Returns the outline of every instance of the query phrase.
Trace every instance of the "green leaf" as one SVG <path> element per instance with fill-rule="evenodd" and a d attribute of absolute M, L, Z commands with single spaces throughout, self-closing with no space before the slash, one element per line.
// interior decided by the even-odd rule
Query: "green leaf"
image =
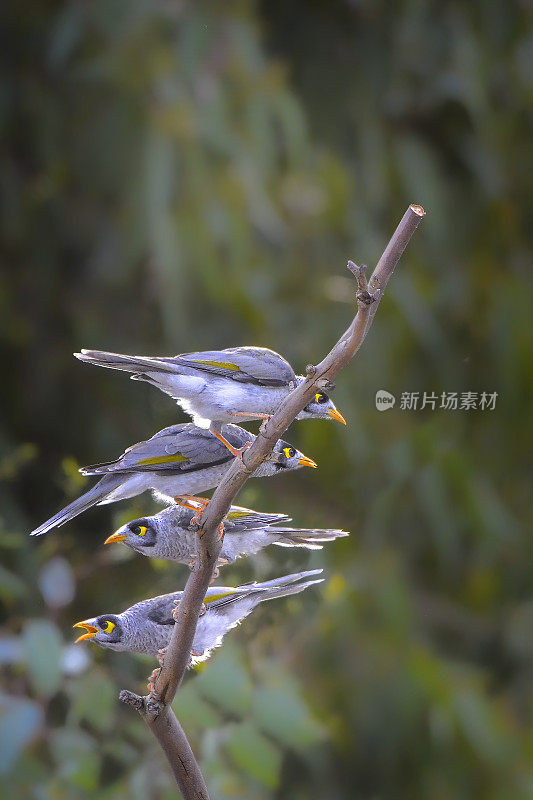
<path fill-rule="evenodd" d="M 60 775 L 76 786 L 89 791 L 94 791 L 99 783 L 100 759 L 95 740 L 79 730 L 71 728 L 63 728 L 52 732 L 50 739 L 51 750 L 59 767 Z"/>
<path fill-rule="evenodd" d="M 25 595 L 26 589 L 24 582 L 14 574 L 1 565 L 0 566 L 0 598 L 4 601 L 19 597 Z"/>
<path fill-rule="evenodd" d="M 70 682 L 69 687 L 69 694 L 71 698 L 71 711 L 74 721 L 84 720 L 99 730 L 104 731 L 108 730 L 112 727 L 116 705 L 116 692 L 114 684 L 100 671 L 94 670 Z"/>
<path fill-rule="evenodd" d="M 249 676 L 243 666 L 243 659 L 237 649 L 228 647 L 218 653 L 216 657 L 201 674 L 196 681 L 196 689 L 213 703 L 234 714 L 244 714 L 250 706 L 251 683 Z"/>
<path fill-rule="evenodd" d="M 47 605 L 52 608 L 60 608 L 69 604 L 73 600 L 75 593 L 75 580 L 73 571 L 66 559 L 59 557 L 54 557 L 46 562 L 39 574 L 38 581 L 40 590 Z"/>
<path fill-rule="evenodd" d="M 290 686 L 277 686 L 272 688 L 264 687 L 255 690 L 252 697 L 252 706 L 254 719 L 260 728 L 278 741 L 296 749 L 302 749 L 323 738 L 321 728 L 313 718 L 302 700 Z"/>
<path fill-rule="evenodd" d="M 186 730 L 193 728 L 200 729 L 213 728 L 219 726 L 221 721 L 220 717 L 214 709 L 200 697 L 195 685 L 197 682 L 188 681 L 185 685 L 181 687 L 177 695 L 174 705 L 175 710 L 181 723 Z"/>
<path fill-rule="evenodd" d="M 230 735 L 226 745 L 227 751 L 236 765 L 269 788 L 274 789 L 278 786 L 281 763 L 281 752 L 261 734 L 257 730 L 251 723 L 244 723 L 232 726 Z"/>
<path fill-rule="evenodd" d="M 37 734 L 43 722 L 43 710 L 38 704 L 28 700 L 21 700 L 1 695 L 0 700 L 0 773 L 6 773 L 13 766 L 22 750 Z"/>
<path fill-rule="evenodd" d="M 28 622 L 24 628 L 22 638 L 25 650 L 30 679 L 34 688 L 37 693 L 49 696 L 55 693 L 59 687 L 62 675 L 61 668 L 62 642 L 60 634 L 56 626 L 48 620 L 41 619 Z"/>
<path fill-rule="evenodd" d="M 499 725 L 494 707 L 484 697 L 476 695 L 471 686 L 467 689 L 456 693 L 454 705 L 462 729 L 471 746 L 479 757 L 494 765 L 502 765 L 512 752 L 512 745 L 503 728 Z"/>

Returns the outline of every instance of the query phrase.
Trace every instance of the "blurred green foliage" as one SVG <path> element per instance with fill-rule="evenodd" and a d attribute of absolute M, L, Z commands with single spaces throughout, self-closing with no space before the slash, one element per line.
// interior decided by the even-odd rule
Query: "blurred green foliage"
<path fill-rule="evenodd" d="M 149 496 L 89 513 L 37 542 L 26 534 L 86 485 L 76 467 L 118 455 L 124 447 L 183 417 L 166 397 L 117 375 L 79 365 L 69 354 L 81 346 L 158 354 L 247 343 L 274 347 L 300 369 L 326 352 L 351 318 L 355 293 L 343 267 L 348 258 L 373 265 L 409 201 L 421 202 L 429 213 L 393 280 L 364 349 L 339 379 L 335 399 L 350 425 L 295 424 L 287 436 L 323 468 L 273 481 L 250 481 L 239 500 L 248 506 L 292 514 L 296 524 L 344 526 L 353 536 L 315 554 L 271 549 L 222 573 L 228 584 L 320 565 L 328 570 L 325 588 L 260 608 L 198 673 L 189 675 L 175 705 L 201 759 L 214 798 L 406 798 L 514 800 L 533 796 L 533 557 L 530 510 L 532 161 L 533 25 L 527 4 L 516 2 L 278 2 L 183 3 L 98 1 L 4 4 L 0 120 L 5 145 L 0 162 L 1 249 L 0 326 L 3 384 L 0 424 L 0 597 L 5 625 L 1 640 L 0 771 L 10 799 L 78 798 L 164 800 L 176 794 L 165 765 L 141 721 L 115 700 L 120 687 L 140 688 L 151 661 L 71 645 L 73 621 L 182 586 L 186 572 L 99 545 L 117 525 L 154 508 Z M 495 411 L 400 410 L 403 392 L 497 391 Z M 373 397 L 382 388 L 398 398 L 393 411 L 377 412 Z"/>

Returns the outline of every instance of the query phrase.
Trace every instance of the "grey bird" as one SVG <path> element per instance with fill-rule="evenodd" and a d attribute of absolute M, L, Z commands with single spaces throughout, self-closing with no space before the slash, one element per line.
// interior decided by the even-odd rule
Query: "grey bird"
<path fill-rule="evenodd" d="M 224 445 L 210 435 L 208 431 L 187 423 L 168 427 L 158 432 L 148 440 L 131 446 L 115 461 L 82 468 L 81 474 L 102 476 L 100 480 L 88 491 L 34 530 L 30 535 L 41 535 L 53 528 L 64 524 L 96 504 L 104 504 L 134 497 L 148 490 L 154 490 L 166 496 L 187 495 L 211 489 L 218 485 L 233 458 Z M 270 457 L 252 474 L 256 477 L 269 476 L 306 466 L 317 467 L 314 462 L 283 440 L 278 440 Z M 238 425 L 226 425 L 222 431 L 236 449 L 254 441 L 255 436 Z"/>
<path fill-rule="evenodd" d="M 231 444 L 225 440 L 221 428 L 224 423 L 235 422 L 237 416 L 241 422 L 269 418 L 291 390 L 304 380 L 303 376 L 296 375 L 292 367 L 281 355 L 267 348 L 245 346 L 220 350 L 194 352 L 168 357 L 133 356 L 101 351 L 83 349 L 74 356 L 83 362 L 133 373 L 130 378 L 149 383 L 174 398 L 186 413 L 190 414 L 196 425 L 207 428 L 231 449 Z M 346 425 L 345 420 L 326 393 L 317 390 L 314 398 L 297 417 L 297 419 L 315 418 L 334 419 Z"/>
<path fill-rule="evenodd" d="M 120 614 L 105 614 L 75 623 L 74 627 L 86 630 L 75 642 L 90 640 L 102 648 L 158 656 L 168 646 L 175 621 L 175 610 L 183 593 L 176 592 L 138 602 Z M 220 645 L 225 634 L 239 623 L 262 601 L 297 593 L 323 580 L 315 577 L 323 572 L 318 569 L 289 575 L 269 581 L 251 583 L 236 587 L 209 587 L 204 602 L 206 610 L 199 619 L 191 653 L 193 663 L 207 659 L 214 648 Z"/>
<path fill-rule="evenodd" d="M 233 505 L 224 521 L 224 538 L 218 566 L 234 562 L 238 557 L 253 554 L 271 544 L 287 547 L 300 547 L 308 549 L 321 549 L 323 543 L 349 534 L 341 530 L 325 529 L 302 529 L 278 526 L 291 521 L 287 515 L 262 513 Z M 197 533 L 189 528 L 196 510 L 180 504 L 172 504 L 155 515 L 136 519 L 124 525 L 105 540 L 105 544 L 121 542 L 137 552 L 148 557 L 173 561 L 193 566 L 196 559 Z"/>

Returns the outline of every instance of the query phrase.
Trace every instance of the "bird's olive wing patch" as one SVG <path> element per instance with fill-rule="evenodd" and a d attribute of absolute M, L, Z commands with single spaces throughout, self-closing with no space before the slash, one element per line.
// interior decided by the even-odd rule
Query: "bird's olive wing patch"
<path fill-rule="evenodd" d="M 174 464 L 191 460 L 179 453 L 174 454 L 176 455 L 165 455 L 150 457 L 140 460 L 135 464 L 138 466 L 145 466 Z"/>
<path fill-rule="evenodd" d="M 265 348 L 247 347 L 240 347 L 217 351 L 204 351 L 184 354 L 176 358 L 176 363 L 210 373 L 217 376 L 229 378 L 239 383 L 248 383 L 263 386 L 284 386 L 295 380 L 295 375 L 289 363 L 278 354 Z"/>
<path fill-rule="evenodd" d="M 238 365 L 228 362 L 217 361 L 213 360 L 191 359 L 195 363 L 215 367 L 222 369 L 227 369 L 237 371 L 241 371 Z"/>

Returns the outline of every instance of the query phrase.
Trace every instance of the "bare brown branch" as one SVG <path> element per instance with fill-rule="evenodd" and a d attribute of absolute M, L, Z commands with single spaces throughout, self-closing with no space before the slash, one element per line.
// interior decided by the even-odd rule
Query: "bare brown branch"
<path fill-rule="evenodd" d="M 186 736 L 171 707 L 166 705 L 161 713 L 150 723 L 150 727 L 157 739 L 169 763 L 175 778 L 184 798 L 198 800 L 209 800 L 209 794 L 199 767 Z"/>
<path fill-rule="evenodd" d="M 357 312 L 351 324 L 324 359 L 317 366 L 309 365 L 306 371 L 306 379 L 288 395 L 271 418 L 261 426 L 260 433 L 243 457 L 244 463 L 235 458 L 200 518 L 198 533 L 198 557 L 195 568 L 189 576 L 179 605 L 177 621 L 166 654 L 163 667 L 155 681 L 154 689 L 148 697 L 140 698 L 127 692 L 121 694 L 121 699 L 139 709 L 158 740 L 170 763 L 176 780 L 185 800 L 208 800 L 207 789 L 184 733 L 170 706 L 190 661 L 190 654 L 203 601 L 213 575 L 221 548 L 221 543 L 218 539 L 218 527 L 228 512 L 239 491 L 250 476 L 270 455 L 277 441 L 304 407 L 310 402 L 317 390 L 329 385 L 338 372 L 354 357 L 365 339 L 390 276 L 425 213 L 421 206 L 411 204 L 405 213 L 367 284 L 365 268 L 348 261 L 348 268 L 357 280 Z"/>

